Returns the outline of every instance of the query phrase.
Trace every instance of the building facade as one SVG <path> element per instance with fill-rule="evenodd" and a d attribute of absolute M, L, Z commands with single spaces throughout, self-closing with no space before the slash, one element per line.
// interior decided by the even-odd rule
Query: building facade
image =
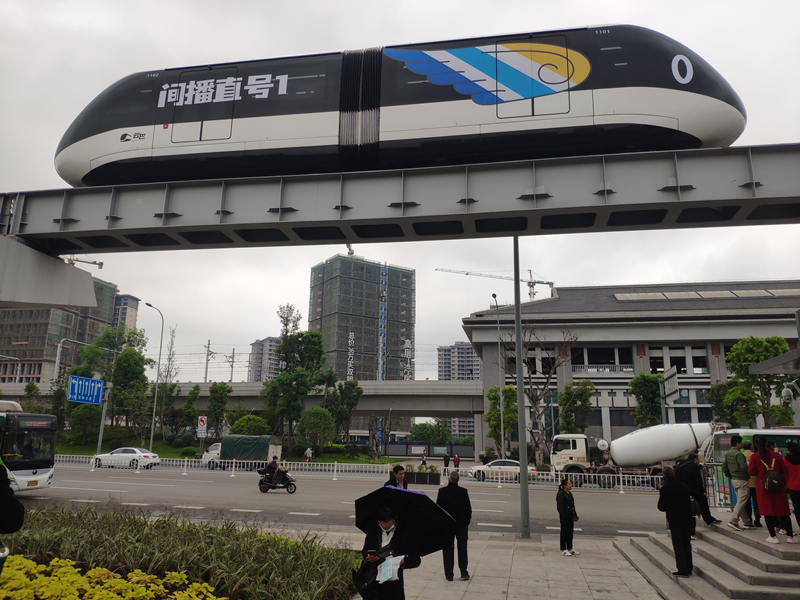
<path fill-rule="evenodd" d="M 97 306 L 93 308 L 81 307 L 35 308 L 20 307 L 0 309 L 0 354 L 14 359 L 0 358 L 0 383 L 16 382 L 18 372 L 20 383 L 40 383 L 54 379 L 55 361 L 59 343 L 64 340 L 59 371 L 62 375 L 68 367 L 79 362 L 79 352 L 81 345 L 73 342 L 91 343 L 97 338 L 103 326 L 111 326 L 114 315 L 114 301 L 117 291 L 117 285 L 93 277 Z"/>
<path fill-rule="evenodd" d="M 116 327 L 120 325 L 124 325 L 126 329 L 136 329 L 138 317 L 138 308 L 140 299 L 134 296 L 127 294 L 116 294 L 114 301 L 114 308 L 112 326 Z"/>
<path fill-rule="evenodd" d="M 309 329 L 322 332 L 327 367 L 333 368 L 340 380 L 414 380 L 415 308 L 415 270 L 388 265 L 353 256 L 337 255 L 313 267 L 311 271 L 309 318 Z"/>
<path fill-rule="evenodd" d="M 467 342 L 457 341 L 453 345 L 437 347 L 438 380 L 481 380 L 481 359 L 475 352 L 471 344 Z M 454 438 L 472 437 L 475 431 L 474 419 L 452 417 L 448 419 L 452 434 Z"/>
<path fill-rule="evenodd" d="M 633 412 L 637 400 L 627 390 L 630 379 L 639 373 L 661 373 L 673 366 L 677 368 L 678 397 L 667 406 L 668 423 L 713 421 L 714 414 L 705 396 L 711 386 L 729 378 L 724 356 L 739 339 L 750 336 L 762 337 L 777 336 L 786 338 L 791 348 L 796 348 L 798 335 L 794 313 L 800 306 L 800 281 L 758 281 L 754 282 L 709 283 L 559 288 L 553 297 L 522 305 L 524 352 L 537 386 L 543 386 L 551 374 L 545 417 L 549 437 L 558 432 L 557 393 L 567 384 L 580 379 L 591 379 L 596 389 L 587 434 L 611 440 L 634 429 Z M 514 307 L 476 312 L 463 320 L 464 330 L 483 363 L 484 390 L 498 383 L 498 367 L 506 384 L 515 384 L 514 349 Z M 502 343 L 498 360 L 497 327 L 499 318 Z M 483 426 L 476 418 L 476 428 Z"/>
<path fill-rule="evenodd" d="M 280 363 L 277 353 L 277 348 L 280 342 L 280 337 L 268 337 L 261 340 L 257 340 L 251 344 L 251 351 L 249 359 L 248 374 L 248 382 L 257 382 L 271 380 L 275 378 L 280 372 Z"/>

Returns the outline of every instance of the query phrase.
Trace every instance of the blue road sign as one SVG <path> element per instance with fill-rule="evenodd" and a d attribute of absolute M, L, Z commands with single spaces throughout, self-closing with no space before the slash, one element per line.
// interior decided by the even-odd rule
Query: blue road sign
<path fill-rule="evenodd" d="M 98 405 L 102 404 L 104 381 L 102 380 L 76 376 L 70 376 L 68 386 L 68 401 Z"/>

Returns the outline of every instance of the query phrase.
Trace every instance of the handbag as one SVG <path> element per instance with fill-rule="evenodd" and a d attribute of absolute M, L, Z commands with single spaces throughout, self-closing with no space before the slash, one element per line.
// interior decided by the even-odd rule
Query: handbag
<path fill-rule="evenodd" d="M 699 503 L 694 497 L 690 497 L 690 514 L 695 517 L 701 515 L 701 508 Z"/>
<path fill-rule="evenodd" d="M 365 598 L 368 591 L 372 589 L 376 585 L 377 571 L 377 564 L 364 560 L 358 570 L 352 570 L 352 577 L 355 588 L 360 595 Z"/>

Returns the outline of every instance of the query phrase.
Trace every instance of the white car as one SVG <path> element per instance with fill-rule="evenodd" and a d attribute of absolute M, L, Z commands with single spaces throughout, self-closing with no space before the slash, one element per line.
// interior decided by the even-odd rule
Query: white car
<path fill-rule="evenodd" d="M 483 481 L 487 479 L 499 481 L 518 481 L 519 477 L 520 465 L 518 461 L 509 459 L 497 459 L 484 465 L 473 466 L 470 470 L 470 476 L 479 481 Z M 528 465 L 528 480 L 535 478 L 536 467 Z"/>
<path fill-rule="evenodd" d="M 110 452 L 96 455 L 93 458 L 94 468 L 107 467 L 125 467 L 135 469 L 144 468 L 149 469 L 160 464 L 160 459 L 158 455 L 152 452 L 142 448 L 132 447 L 121 447 Z"/>

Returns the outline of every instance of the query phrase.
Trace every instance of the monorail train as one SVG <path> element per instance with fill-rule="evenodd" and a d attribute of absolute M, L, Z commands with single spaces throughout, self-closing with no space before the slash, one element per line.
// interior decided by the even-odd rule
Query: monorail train
<path fill-rule="evenodd" d="M 732 143 L 743 130 L 747 116 L 740 98 L 720 74 L 702 58 L 679 43 L 659 33 L 636 26 L 622 25 L 417 44 L 335 53 L 151 71 L 128 76 L 103 91 L 78 116 L 61 139 L 54 162 L 61 177 L 74 186 L 399 168 L 593 154 L 724 146 Z"/>

